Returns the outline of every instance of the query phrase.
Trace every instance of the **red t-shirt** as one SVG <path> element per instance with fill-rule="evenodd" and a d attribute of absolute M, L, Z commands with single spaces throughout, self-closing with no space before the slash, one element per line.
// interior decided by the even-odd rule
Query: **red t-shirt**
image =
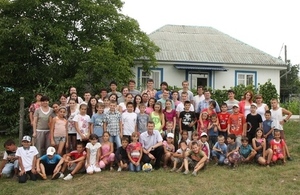
<path fill-rule="evenodd" d="M 282 138 L 278 143 L 274 138 L 272 141 L 271 139 L 270 146 L 273 151 L 273 155 L 280 154 L 282 154 L 284 149 L 285 142 Z"/>
<path fill-rule="evenodd" d="M 235 134 L 237 136 L 241 136 L 243 133 L 243 127 L 246 121 L 244 115 L 240 113 L 234 113 L 232 114 L 231 114 L 228 120 L 228 124 L 230 125 L 230 131 L 229 133 Z"/>
<path fill-rule="evenodd" d="M 84 151 L 80 153 L 76 150 L 70 152 L 70 157 L 71 157 L 75 160 L 83 156 L 86 156 L 86 151 Z"/>
<path fill-rule="evenodd" d="M 221 130 L 227 130 L 228 126 L 228 120 L 230 116 L 230 113 L 226 112 L 227 113 L 222 113 L 222 112 L 218 114 L 219 123 L 220 123 Z"/>

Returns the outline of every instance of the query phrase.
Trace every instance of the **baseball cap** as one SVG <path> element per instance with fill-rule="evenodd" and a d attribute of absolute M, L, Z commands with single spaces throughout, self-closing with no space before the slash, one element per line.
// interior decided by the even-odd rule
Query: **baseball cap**
<path fill-rule="evenodd" d="M 239 108 L 239 105 L 237 104 L 235 104 L 231 107 L 235 107 Z"/>
<path fill-rule="evenodd" d="M 172 133 L 168 133 L 167 136 L 169 138 L 174 138 L 174 134 Z"/>
<path fill-rule="evenodd" d="M 52 155 L 56 152 L 55 148 L 50 146 L 50 148 L 49 146 L 46 152 L 47 155 Z"/>
<path fill-rule="evenodd" d="M 207 138 L 207 134 L 208 133 L 202 132 L 200 137 L 206 136 Z"/>
<path fill-rule="evenodd" d="M 255 103 L 251 103 L 251 106 L 255 106 L 257 109 L 257 104 Z"/>
<path fill-rule="evenodd" d="M 25 136 L 23 136 L 22 141 L 26 141 L 31 142 L 31 137 L 27 135 Z"/>

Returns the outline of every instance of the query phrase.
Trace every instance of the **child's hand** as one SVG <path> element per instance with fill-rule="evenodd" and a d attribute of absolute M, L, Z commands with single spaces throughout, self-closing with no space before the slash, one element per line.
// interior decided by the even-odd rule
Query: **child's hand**
<path fill-rule="evenodd" d="M 156 158 L 150 153 L 149 152 L 148 157 L 153 160 Z"/>
<path fill-rule="evenodd" d="M 37 168 L 36 171 L 38 173 L 40 173 L 40 168 Z"/>
<path fill-rule="evenodd" d="M 19 172 L 19 176 L 21 176 L 25 174 L 25 170 L 22 170 Z"/>
<path fill-rule="evenodd" d="M 35 174 L 37 173 L 36 169 L 32 168 L 31 171 L 34 175 Z"/>

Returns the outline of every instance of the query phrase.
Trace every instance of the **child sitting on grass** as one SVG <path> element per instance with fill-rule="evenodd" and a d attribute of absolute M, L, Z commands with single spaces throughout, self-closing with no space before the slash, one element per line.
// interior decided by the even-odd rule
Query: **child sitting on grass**
<path fill-rule="evenodd" d="M 255 156 L 255 160 L 260 164 L 263 165 L 267 165 L 267 167 L 268 167 L 271 161 L 273 152 L 272 149 L 268 148 L 268 150 L 266 144 L 266 140 L 263 136 L 263 130 L 262 128 L 258 128 L 256 131 L 256 136 L 252 139 L 252 143 L 253 149 L 257 152 Z"/>
<path fill-rule="evenodd" d="M 227 145 L 225 143 L 225 139 L 223 135 L 219 135 L 218 137 L 218 141 L 215 144 L 212 149 L 212 158 L 216 161 L 216 165 L 223 165 L 224 163 L 225 157 L 226 159 L 227 149 Z"/>
<path fill-rule="evenodd" d="M 236 168 L 240 159 L 239 148 L 238 143 L 236 141 L 236 135 L 234 134 L 229 134 L 227 137 L 227 144 L 228 142 L 227 149 L 227 155 L 226 155 L 231 166 L 231 167 Z"/>
<path fill-rule="evenodd" d="M 241 160 L 243 163 L 247 163 L 252 161 L 254 158 L 256 154 L 256 152 L 249 143 L 248 138 L 249 137 L 243 136 L 241 140 L 242 144 L 240 147 L 239 152 L 241 156 Z"/>
<path fill-rule="evenodd" d="M 97 134 L 91 134 L 89 137 L 89 143 L 87 143 L 86 148 L 86 170 L 87 174 L 93 174 L 95 171 L 96 173 L 101 171 L 101 169 L 98 164 L 100 156 L 100 152 L 101 144 L 98 142 L 99 138 Z"/>
<path fill-rule="evenodd" d="M 110 167 L 110 171 L 113 171 L 113 164 L 115 160 L 115 154 L 113 153 L 114 149 L 113 142 L 109 142 L 110 136 L 109 132 L 105 131 L 103 134 L 103 142 L 101 148 L 101 153 L 100 160 L 99 164 L 101 169 L 104 169 L 109 163 Z"/>
<path fill-rule="evenodd" d="M 2 162 L 0 166 L 0 178 L 1 176 L 10 177 L 12 173 L 13 171 L 14 173 L 14 175 L 12 176 L 16 177 L 18 172 L 18 157 L 15 156 L 17 148 L 16 144 L 15 143 L 12 139 L 8 139 L 10 140 L 5 141 L 4 146 L 5 150 Z"/>
<path fill-rule="evenodd" d="M 167 163 L 170 161 L 172 156 L 175 151 L 175 146 L 173 145 L 174 135 L 173 133 L 168 133 L 167 136 L 167 140 L 165 141 L 163 141 L 164 153 L 164 167 L 166 170 L 167 166 Z"/>
<path fill-rule="evenodd" d="M 181 172 L 184 165 L 183 160 L 184 162 L 184 154 L 185 152 L 191 150 L 188 147 L 186 142 L 184 141 L 180 141 L 179 145 L 179 149 L 174 153 L 173 154 L 171 159 L 173 162 L 173 168 L 169 171 L 174 172 L 176 169 L 178 164 L 182 163 L 180 167 L 176 172 Z"/>
<path fill-rule="evenodd" d="M 131 136 L 132 140 L 132 142 L 128 145 L 126 149 L 127 151 L 127 155 L 129 159 L 129 170 L 133 172 L 139 172 L 141 169 L 141 164 L 140 162 L 142 157 L 143 151 L 142 145 L 139 141 L 138 143 L 139 136 L 137 132 L 133 132 Z"/>
<path fill-rule="evenodd" d="M 127 170 L 128 169 L 129 161 L 128 155 L 126 150 L 129 143 L 129 141 L 128 137 L 122 137 L 121 142 L 122 146 L 117 149 L 115 154 L 116 162 L 118 163 L 118 167 L 117 171 L 119 172 L 123 170 Z M 131 133 L 130 138 L 132 135 Z M 128 106 L 127 107 L 128 109 Z"/>
<path fill-rule="evenodd" d="M 270 148 L 272 149 L 273 153 L 272 158 L 272 162 L 276 162 L 281 159 L 284 165 L 286 161 L 285 145 L 285 141 L 282 139 L 281 138 L 280 132 L 279 130 L 275 130 L 274 133 L 274 138 L 270 143 Z"/>

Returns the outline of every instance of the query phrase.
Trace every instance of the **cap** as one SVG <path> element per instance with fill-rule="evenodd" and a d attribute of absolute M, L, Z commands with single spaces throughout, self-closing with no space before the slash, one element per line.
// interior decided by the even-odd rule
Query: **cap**
<path fill-rule="evenodd" d="M 255 106 L 257 109 L 257 104 L 255 103 L 251 103 L 251 106 Z"/>
<path fill-rule="evenodd" d="M 31 137 L 27 135 L 23 137 L 22 140 L 22 141 L 26 141 L 31 142 Z"/>
<path fill-rule="evenodd" d="M 174 134 L 172 133 L 168 133 L 167 136 L 167 138 L 174 138 Z"/>
<path fill-rule="evenodd" d="M 234 104 L 232 107 L 232 108 L 235 107 L 239 108 L 239 105 L 238 104 Z"/>
<path fill-rule="evenodd" d="M 202 132 L 200 137 L 206 136 L 207 138 L 207 134 L 208 133 Z"/>
<path fill-rule="evenodd" d="M 46 152 L 47 155 L 54 155 L 55 151 L 56 152 L 55 148 L 50 146 L 50 148 L 49 146 Z"/>

